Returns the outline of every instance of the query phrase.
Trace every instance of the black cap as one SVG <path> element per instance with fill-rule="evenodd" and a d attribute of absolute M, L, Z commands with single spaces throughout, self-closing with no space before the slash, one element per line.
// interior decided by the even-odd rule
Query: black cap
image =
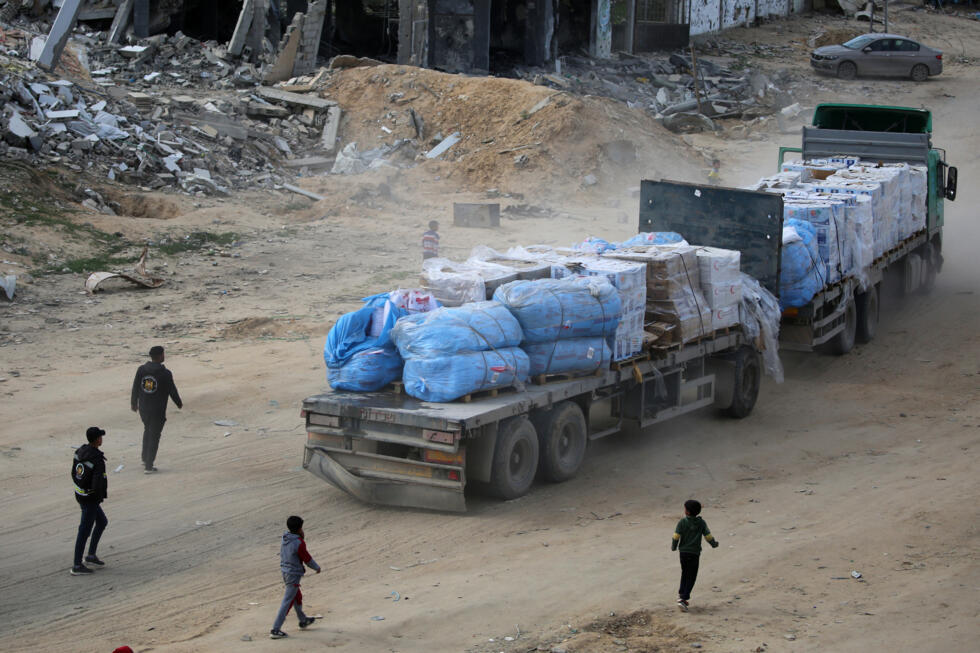
<path fill-rule="evenodd" d="M 160 356 L 164 354 L 164 348 L 158 345 L 150 348 L 149 353 L 149 357 L 156 357 Z"/>
<path fill-rule="evenodd" d="M 86 434 L 87 439 L 90 443 L 93 442 L 101 436 L 105 435 L 106 431 L 96 426 L 92 426 L 87 429 Z"/>

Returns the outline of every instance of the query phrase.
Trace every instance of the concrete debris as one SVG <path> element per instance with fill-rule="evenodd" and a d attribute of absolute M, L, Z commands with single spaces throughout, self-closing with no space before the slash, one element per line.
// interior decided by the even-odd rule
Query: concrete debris
<path fill-rule="evenodd" d="M 760 74 L 751 74 L 746 70 L 736 70 L 720 65 L 705 57 L 730 57 L 738 53 L 764 54 L 769 57 L 778 57 L 792 51 L 791 46 L 746 45 L 719 38 L 700 41 L 697 54 L 697 80 L 693 77 L 694 70 L 689 53 L 665 55 L 652 53 L 639 55 L 616 53 L 609 59 L 595 59 L 570 55 L 562 57 L 562 73 L 558 75 L 539 67 L 515 67 L 511 74 L 528 81 L 581 95 L 586 94 L 610 97 L 647 111 L 658 118 L 675 113 L 695 111 L 711 118 L 741 118 L 747 120 L 774 113 L 794 102 L 791 85 L 803 82 L 792 80 L 788 74 L 781 80 L 771 80 Z M 528 116 L 544 107 L 533 107 Z"/>

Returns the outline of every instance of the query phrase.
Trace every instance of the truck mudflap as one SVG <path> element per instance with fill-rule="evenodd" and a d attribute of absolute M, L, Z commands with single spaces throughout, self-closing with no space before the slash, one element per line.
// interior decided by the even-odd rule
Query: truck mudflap
<path fill-rule="evenodd" d="M 306 444 L 303 467 L 330 484 L 367 503 L 395 506 L 459 512 L 465 512 L 466 506 L 463 490 L 464 482 L 433 481 L 429 485 L 423 482 L 409 471 L 404 473 L 405 481 L 398 480 L 395 473 L 383 471 L 388 464 L 383 457 L 334 452 L 314 444 Z M 379 478 L 370 478 L 352 473 L 333 457 L 338 456 L 356 457 L 366 473 L 373 471 Z M 400 459 L 392 459 L 389 463 L 402 467 L 412 464 Z M 420 463 L 419 470 L 425 469 Z"/>

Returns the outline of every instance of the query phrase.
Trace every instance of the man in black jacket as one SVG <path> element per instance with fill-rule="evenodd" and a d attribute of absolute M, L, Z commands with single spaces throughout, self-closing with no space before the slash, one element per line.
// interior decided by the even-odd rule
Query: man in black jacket
<path fill-rule="evenodd" d="M 139 367 L 134 378 L 131 395 L 131 407 L 134 412 L 138 411 L 144 426 L 142 445 L 142 460 L 147 474 L 158 471 L 154 464 L 166 416 L 168 398 L 173 400 L 178 409 L 182 409 L 182 402 L 173 379 L 172 373 L 164 366 L 165 355 L 163 346 L 153 346 L 149 352 L 151 361 Z"/>
<path fill-rule="evenodd" d="M 100 450 L 105 431 L 98 427 L 88 427 L 86 434 L 88 443 L 77 449 L 74 455 L 72 474 L 75 490 L 75 497 L 81 508 L 81 519 L 75 545 L 73 565 L 70 575 L 81 575 L 93 573 L 92 569 L 83 564 L 82 557 L 86 542 L 91 534 L 88 555 L 84 557 L 85 562 L 101 567 L 105 564 L 97 557 L 97 548 L 108 521 L 100 505 L 107 496 L 107 479 L 104 454 Z"/>

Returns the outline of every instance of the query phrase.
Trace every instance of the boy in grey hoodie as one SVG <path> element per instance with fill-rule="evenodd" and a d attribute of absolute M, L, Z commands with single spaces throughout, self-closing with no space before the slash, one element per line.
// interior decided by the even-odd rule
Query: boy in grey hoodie
<path fill-rule="evenodd" d="M 281 566 L 285 590 L 283 599 L 270 634 L 271 639 L 284 638 L 288 636 L 281 628 L 291 607 L 295 607 L 295 611 L 299 620 L 299 628 L 304 629 L 315 621 L 315 617 L 307 617 L 302 609 L 302 595 L 300 589 L 300 582 L 305 572 L 304 564 L 315 570 L 318 575 L 322 570 L 308 552 L 304 540 L 303 519 L 297 516 L 290 516 L 286 523 L 288 531 L 283 534 L 280 552 Z"/>

